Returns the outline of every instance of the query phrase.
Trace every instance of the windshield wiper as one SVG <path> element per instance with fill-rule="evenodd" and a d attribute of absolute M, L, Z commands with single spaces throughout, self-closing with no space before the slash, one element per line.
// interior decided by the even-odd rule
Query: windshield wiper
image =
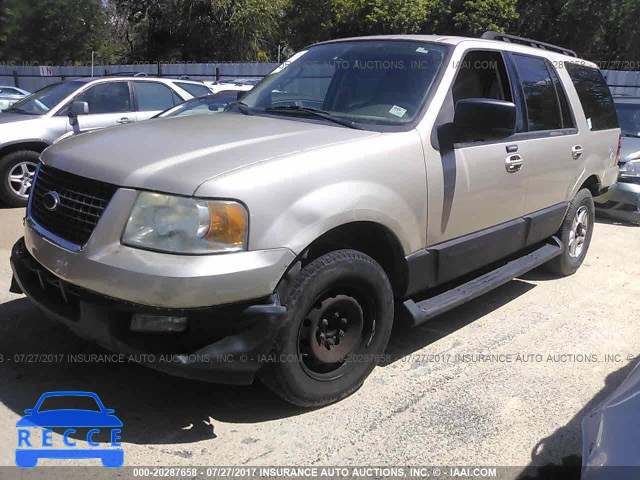
<path fill-rule="evenodd" d="M 241 101 L 232 101 L 234 102 L 231 102 L 227 105 L 227 109 L 234 107 L 237 107 L 240 112 L 246 115 L 252 115 L 254 114 L 251 108 L 245 103 Z"/>
<path fill-rule="evenodd" d="M 285 112 L 283 113 L 292 112 L 300 112 L 309 114 L 352 129 L 362 130 L 363 128 L 358 125 L 353 121 L 343 119 L 325 111 L 312 108 L 291 105 L 289 106 L 284 106 L 270 107 L 263 110 L 266 112 Z"/>
<path fill-rule="evenodd" d="M 625 137 L 636 138 L 640 138 L 640 135 L 633 134 L 629 133 L 622 133 L 622 136 Z"/>

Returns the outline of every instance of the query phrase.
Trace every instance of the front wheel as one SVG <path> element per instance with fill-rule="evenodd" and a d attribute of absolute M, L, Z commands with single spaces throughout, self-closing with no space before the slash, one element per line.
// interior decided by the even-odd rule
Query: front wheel
<path fill-rule="evenodd" d="M 359 388 L 385 352 L 393 322 L 393 292 L 386 274 L 377 262 L 363 253 L 352 250 L 339 250 L 327 254 L 315 260 L 300 271 L 286 299 L 287 321 L 276 341 L 271 359 L 261 373 L 261 379 L 271 390 L 289 402 L 299 406 L 312 407 L 330 404 L 349 395 Z"/>
<path fill-rule="evenodd" d="M 0 201 L 11 207 L 21 207 L 26 206 L 35 173 L 39 159 L 39 155 L 36 151 L 23 150 L 10 153 L 0 160 Z"/>
<path fill-rule="evenodd" d="M 564 252 L 546 264 L 546 269 L 553 273 L 564 276 L 571 275 L 577 271 L 585 259 L 592 237 L 595 219 L 595 211 L 594 202 L 591 193 L 588 189 L 581 189 L 569 207 L 565 218 L 558 234 L 564 246 Z"/>

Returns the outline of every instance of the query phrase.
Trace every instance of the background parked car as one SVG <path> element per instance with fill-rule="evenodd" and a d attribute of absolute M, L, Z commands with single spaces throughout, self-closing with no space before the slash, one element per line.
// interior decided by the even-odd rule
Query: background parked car
<path fill-rule="evenodd" d="M 17 102 L 0 114 L 0 201 L 13 206 L 24 206 L 27 202 L 29 191 L 40 153 L 57 139 L 70 132 L 86 131 L 104 127 L 130 123 L 147 119 L 167 109 L 208 91 L 207 87 L 200 82 L 147 77 L 104 77 L 67 81 L 50 85 Z"/>
<path fill-rule="evenodd" d="M 207 95 L 189 100 L 179 105 L 173 107 L 157 115 L 153 118 L 160 118 L 175 117 L 219 113 L 225 110 L 228 104 L 238 99 L 238 92 L 234 91 L 223 91 L 216 94 Z"/>
<path fill-rule="evenodd" d="M 207 84 L 210 90 L 214 93 L 218 93 L 222 91 L 234 90 L 239 91 L 249 91 L 262 80 L 260 79 L 243 78 L 239 78 L 228 82 L 210 82 Z"/>
<path fill-rule="evenodd" d="M 0 86 L 0 111 L 7 108 L 21 99 L 29 95 L 29 92 L 16 87 L 10 86 Z"/>
<path fill-rule="evenodd" d="M 614 99 L 622 134 L 622 144 L 620 164 L 620 176 L 617 183 L 604 195 L 595 199 L 598 213 L 616 219 L 640 224 L 640 97 L 615 97 Z"/>

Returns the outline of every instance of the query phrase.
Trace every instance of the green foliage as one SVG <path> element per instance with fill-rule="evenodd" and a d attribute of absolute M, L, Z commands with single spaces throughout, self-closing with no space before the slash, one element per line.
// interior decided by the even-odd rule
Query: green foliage
<path fill-rule="evenodd" d="M 93 50 L 100 62 L 161 61 L 223 61 L 228 60 L 261 61 L 276 60 L 279 48 L 286 55 L 309 44 L 333 38 L 363 35 L 412 33 L 434 33 L 476 36 L 487 30 L 503 31 L 562 45 L 577 50 L 579 54 L 607 66 L 606 61 L 640 59 L 640 33 L 636 20 L 640 14 L 640 0 L 613 0 L 604 4 L 599 0 L 402 0 L 0 0 L 0 61 L 88 62 Z"/>
<path fill-rule="evenodd" d="M 11 17 L 1 23 L 6 26 L 2 34 L 3 39 L 0 50 L 4 59 L 11 60 L 43 63 L 48 62 L 57 63 L 90 58 L 91 52 L 99 47 L 105 28 L 105 14 L 100 0 L 5 0 L 3 16 Z"/>

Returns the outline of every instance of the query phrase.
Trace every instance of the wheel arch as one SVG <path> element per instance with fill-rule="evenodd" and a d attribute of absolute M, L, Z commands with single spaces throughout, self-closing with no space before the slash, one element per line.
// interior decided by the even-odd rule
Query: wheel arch
<path fill-rule="evenodd" d="M 406 261 L 403 247 L 398 237 L 387 226 L 371 221 L 356 221 L 335 227 L 324 233 L 302 250 L 283 277 L 278 288 L 285 289 L 290 284 L 302 267 L 325 254 L 335 250 L 350 249 L 359 251 L 369 256 L 378 262 L 387 275 L 393 290 L 394 296 L 401 297 L 406 289 L 407 277 Z"/>
<path fill-rule="evenodd" d="M 40 154 L 50 145 L 42 140 L 31 140 L 29 141 L 21 141 L 16 143 L 8 144 L 3 145 L 0 149 L 0 159 L 11 153 L 24 150 L 36 152 Z"/>
<path fill-rule="evenodd" d="M 577 191 L 579 191 L 586 188 L 590 191 L 593 197 L 599 196 L 602 188 L 600 178 L 596 175 L 591 175 L 583 181 Z"/>

